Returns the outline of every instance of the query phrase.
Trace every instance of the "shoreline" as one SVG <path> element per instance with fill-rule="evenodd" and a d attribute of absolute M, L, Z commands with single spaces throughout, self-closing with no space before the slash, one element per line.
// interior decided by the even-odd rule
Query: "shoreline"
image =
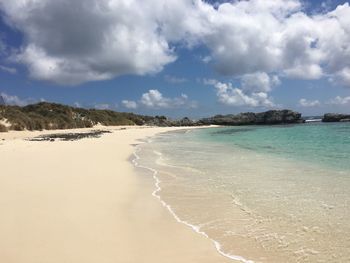
<path fill-rule="evenodd" d="M 263 129 L 243 130 L 244 134 L 229 130 L 216 133 L 217 129 L 183 132 L 170 132 L 152 138 L 149 144 L 141 144 L 136 154 L 141 158 L 136 162 L 152 171 L 156 190 L 153 193 L 175 218 L 179 222 L 202 234 L 207 235 L 221 244 L 223 251 L 233 255 L 241 255 L 245 258 L 259 262 L 268 262 L 331 261 L 336 258 L 341 261 L 346 261 L 348 254 L 346 248 L 348 241 L 343 233 L 347 233 L 350 228 L 345 216 L 349 213 L 346 190 L 349 185 L 348 175 L 349 171 L 346 161 L 348 139 L 344 133 L 350 127 L 341 125 L 337 127 L 327 126 L 323 125 L 306 127 L 301 130 L 297 127 L 272 129 Z M 330 140 L 331 144 L 317 143 L 316 138 L 328 138 L 329 133 L 334 138 L 344 138 Z M 248 138 L 253 142 L 256 148 L 238 144 Z M 314 162 L 312 152 L 320 157 L 318 162 Z M 304 148 L 309 157 L 299 160 L 305 153 Z M 264 139 L 269 136 L 273 137 L 273 142 Z M 289 141 L 295 141 L 295 146 L 291 147 Z M 286 138 L 286 133 L 295 135 Z M 260 145 L 272 145 L 265 148 Z M 263 143 L 256 143 L 257 139 Z"/>
<path fill-rule="evenodd" d="M 0 260 L 6 262 L 85 262 L 229 262 L 233 262 L 219 254 L 210 240 L 177 222 L 158 200 L 151 195 L 154 188 L 153 178 L 139 177 L 129 159 L 134 150 L 134 144 L 139 144 L 141 140 L 162 132 L 188 128 L 110 127 L 96 127 L 100 129 L 113 131 L 98 138 L 88 138 L 77 141 L 26 141 L 22 139 L 39 135 L 61 132 L 71 133 L 75 130 L 35 132 L 11 132 L 0 135 L 0 166 L 2 170 L 0 178 Z M 82 129 L 85 131 L 94 129 Z"/>
<path fill-rule="evenodd" d="M 222 250 L 221 245 L 219 242 L 209 237 L 206 232 L 200 230 L 200 226 L 197 226 L 190 223 L 181 219 L 174 211 L 172 207 L 164 201 L 158 193 L 162 190 L 160 186 L 161 180 L 157 177 L 158 171 L 152 168 L 141 165 L 137 162 L 140 158 L 137 154 L 138 145 L 136 145 L 135 150 L 133 154 L 135 158 L 131 160 L 135 167 L 147 170 L 151 172 L 154 180 L 155 189 L 152 193 L 153 197 L 157 198 L 164 208 L 168 210 L 168 211 L 178 223 L 182 224 L 192 229 L 196 233 L 203 236 L 212 242 L 216 249 L 218 253 L 227 258 L 236 262 L 250 263 L 254 263 L 254 261 L 245 259 L 244 257 L 238 255 L 234 255 L 226 253 Z M 167 131 L 170 132 L 172 131 Z"/>

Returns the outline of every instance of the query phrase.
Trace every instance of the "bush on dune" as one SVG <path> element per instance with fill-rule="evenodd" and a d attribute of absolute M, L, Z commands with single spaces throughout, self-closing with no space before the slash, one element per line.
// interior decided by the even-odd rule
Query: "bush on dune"
<path fill-rule="evenodd" d="M 10 130 L 40 130 L 83 128 L 90 128 L 97 124 L 101 124 L 106 126 L 131 125 L 143 125 L 152 117 L 133 114 L 134 113 L 122 113 L 109 110 L 85 109 L 72 107 L 55 103 L 41 102 L 40 103 L 29 105 L 23 107 L 15 106 L 0 106 L 0 119 L 2 118 L 7 119 L 10 124 L 11 122 Z M 6 127 L 1 129 L 4 131 Z"/>
<path fill-rule="evenodd" d="M 5 126 L 1 124 L 0 125 L 0 132 L 5 132 L 9 131 L 7 130 L 6 126 Z"/>

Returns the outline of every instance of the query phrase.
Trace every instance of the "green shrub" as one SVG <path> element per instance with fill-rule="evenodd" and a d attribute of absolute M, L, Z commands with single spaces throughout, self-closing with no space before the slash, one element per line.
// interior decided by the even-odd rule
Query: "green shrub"
<path fill-rule="evenodd" d="M 131 125 L 144 125 L 155 119 L 155 117 L 139 115 L 131 113 L 116 112 L 109 110 L 85 109 L 72 107 L 55 103 L 42 102 L 23 107 L 15 106 L 8 106 L 0 105 L 0 118 L 5 118 L 12 124 L 10 128 L 12 130 L 32 130 L 55 129 L 62 129 L 81 128 L 92 127 L 99 123 L 106 126 Z M 165 118 L 164 116 L 159 116 L 160 119 Z"/>
<path fill-rule="evenodd" d="M 2 124 L 0 124 L 0 132 L 7 132 L 8 131 L 7 127 Z"/>

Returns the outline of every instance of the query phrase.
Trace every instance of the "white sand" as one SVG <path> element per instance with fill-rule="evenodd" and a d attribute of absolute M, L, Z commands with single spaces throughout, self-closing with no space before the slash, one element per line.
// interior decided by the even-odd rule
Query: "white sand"
<path fill-rule="evenodd" d="M 5 263 L 108 263 L 122 263 L 133 262 L 138 263 L 157 262 L 162 263 L 179 262 L 232 262 L 217 252 L 212 242 L 184 225 L 177 222 L 151 193 L 154 189 L 153 181 L 135 173 L 135 169 L 129 160 L 133 150 L 133 145 L 139 139 L 176 128 L 128 128 L 124 130 L 114 127 L 113 133 L 104 135 L 100 138 L 90 138 L 77 141 L 33 142 L 23 140 L 24 137 L 53 132 L 13 132 L 0 134 L 0 262 Z"/>

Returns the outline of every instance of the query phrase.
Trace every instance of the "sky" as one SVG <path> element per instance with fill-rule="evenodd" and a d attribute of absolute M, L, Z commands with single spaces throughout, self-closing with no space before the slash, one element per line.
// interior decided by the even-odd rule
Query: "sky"
<path fill-rule="evenodd" d="M 165 115 L 176 118 L 186 116 L 197 118 L 212 115 L 287 108 L 301 112 L 305 115 L 321 115 L 326 112 L 337 112 L 350 113 L 350 6 L 348 1 L 274 0 L 219 1 L 185 0 L 0 0 L 0 93 L 8 104 L 24 105 L 41 101 L 57 102 L 79 107 L 105 109 L 155 115 Z"/>

